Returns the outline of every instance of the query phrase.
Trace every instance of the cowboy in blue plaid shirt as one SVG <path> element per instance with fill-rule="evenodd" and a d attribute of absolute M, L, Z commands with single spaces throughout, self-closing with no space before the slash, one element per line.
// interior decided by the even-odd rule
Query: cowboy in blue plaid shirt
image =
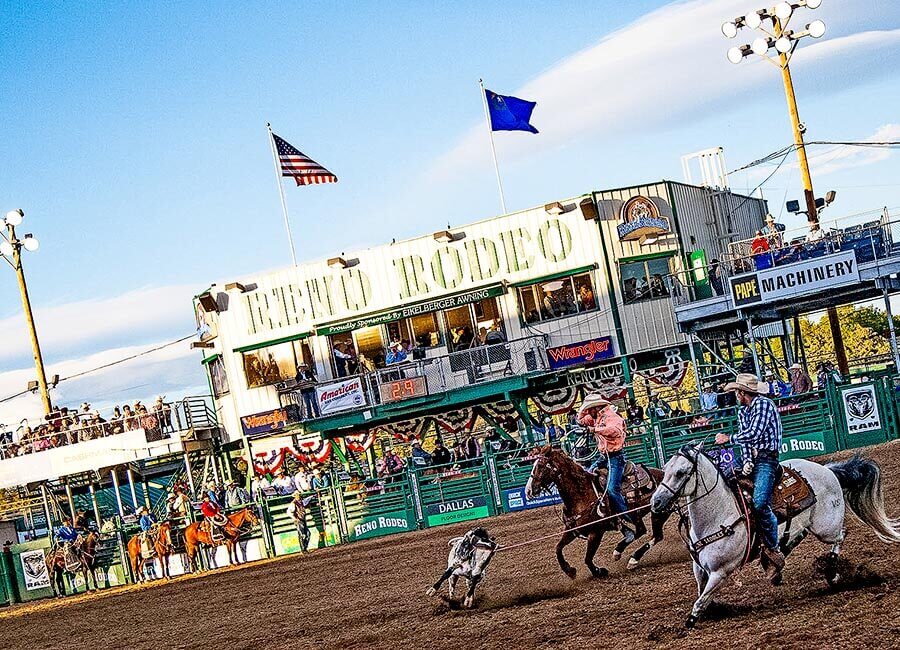
<path fill-rule="evenodd" d="M 774 584 L 779 584 L 785 559 L 778 545 L 778 523 L 771 506 L 771 500 L 779 470 L 779 455 L 782 439 L 782 425 L 778 411 L 773 402 L 760 394 L 766 389 L 756 376 L 749 374 L 739 374 L 734 381 L 726 386 L 726 390 L 733 390 L 741 407 L 738 414 L 740 429 L 735 435 L 717 434 L 716 444 L 734 443 L 740 446 L 743 463 L 743 474 L 754 479 L 753 506 L 759 531 L 763 544 L 761 549 L 767 573 Z"/>

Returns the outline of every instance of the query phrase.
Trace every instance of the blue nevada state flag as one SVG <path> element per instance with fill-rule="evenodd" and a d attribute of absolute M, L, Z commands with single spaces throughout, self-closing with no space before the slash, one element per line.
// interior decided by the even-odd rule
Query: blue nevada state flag
<path fill-rule="evenodd" d="M 489 112 L 492 131 L 527 131 L 533 133 L 538 133 L 537 129 L 529 123 L 536 103 L 520 99 L 513 96 L 505 96 L 497 94 L 492 91 L 485 89 L 487 103 Z"/>

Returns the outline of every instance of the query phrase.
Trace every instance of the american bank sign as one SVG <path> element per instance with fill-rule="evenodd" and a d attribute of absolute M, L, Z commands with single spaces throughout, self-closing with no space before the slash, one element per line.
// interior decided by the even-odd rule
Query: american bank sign
<path fill-rule="evenodd" d="M 263 277 L 242 298 L 246 309 L 247 333 L 251 335 L 287 327 L 321 327 L 325 323 L 363 318 L 370 314 L 397 311 L 410 304 L 428 304 L 454 294 L 464 293 L 505 282 L 515 283 L 595 263 L 600 252 L 594 223 L 587 221 L 577 209 L 551 218 L 541 209 L 465 226 L 453 231 L 454 241 L 443 242 L 427 236 L 341 256 L 345 268 L 333 268 L 322 262 L 303 265 Z"/>
<path fill-rule="evenodd" d="M 860 279 L 855 254 L 852 250 L 822 257 L 733 277 L 730 281 L 733 301 L 738 308 L 755 304 L 771 302 L 807 294 L 812 294 L 832 288 L 859 283 Z"/>

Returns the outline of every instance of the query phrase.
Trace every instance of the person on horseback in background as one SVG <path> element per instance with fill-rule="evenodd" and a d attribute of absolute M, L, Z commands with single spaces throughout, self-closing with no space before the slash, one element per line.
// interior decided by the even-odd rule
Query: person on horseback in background
<path fill-rule="evenodd" d="M 590 393 L 585 398 L 576 418 L 579 424 L 594 433 L 600 455 L 588 470 L 593 474 L 602 467 L 608 468 L 606 492 L 614 514 L 624 513 L 628 510 L 625 500 L 621 493 L 621 485 L 626 463 L 626 459 L 623 450 L 626 432 L 625 422 L 610 402 L 598 393 Z M 624 541 L 629 544 L 634 540 L 635 534 L 631 517 L 625 513 L 620 518 L 620 526 Z"/>
<path fill-rule="evenodd" d="M 780 584 L 785 558 L 778 546 L 778 521 L 770 505 L 780 468 L 779 457 L 782 441 L 782 423 L 777 409 L 772 401 L 759 393 L 766 388 L 754 374 L 737 374 L 734 381 L 725 386 L 726 391 L 734 391 L 739 405 L 739 432 L 732 435 L 721 433 L 716 436 L 715 442 L 720 445 L 732 443 L 739 445 L 743 464 L 741 472 L 754 480 L 753 502 L 756 524 L 763 543 L 761 547 L 763 565 L 773 584 Z"/>
<path fill-rule="evenodd" d="M 141 540 L 142 548 L 149 549 L 152 547 L 151 538 L 151 532 L 157 524 L 155 517 L 150 513 L 147 507 L 144 507 L 139 510 L 140 517 L 139 524 L 141 531 Z"/>
<path fill-rule="evenodd" d="M 222 539 L 223 535 L 223 527 L 227 525 L 228 521 L 218 504 L 213 501 L 209 492 L 204 492 L 200 509 L 205 521 L 210 521 L 210 527 L 209 531 L 212 539 L 217 540 Z"/>
<path fill-rule="evenodd" d="M 55 530 L 55 537 L 58 545 L 63 551 L 67 564 L 73 563 L 74 559 L 73 552 L 75 543 L 77 542 L 79 535 L 77 530 L 72 526 L 72 522 L 70 518 L 64 518 L 63 523 Z"/>

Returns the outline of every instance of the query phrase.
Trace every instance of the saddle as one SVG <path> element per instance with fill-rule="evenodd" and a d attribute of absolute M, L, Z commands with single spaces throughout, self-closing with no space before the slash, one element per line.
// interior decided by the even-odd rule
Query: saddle
<path fill-rule="evenodd" d="M 771 506 L 779 522 L 787 522 L 816 503 L 816 497 L 808 482 L 800 473 L 789 467 L 781 466 L 780 475 L 775 484 L 772 499 Z M 754 481 L 749 477 L 737 476 L 737 486 L 743 493 L 743 497 L 748 504 L 752 502 L 752 498 L 754 487 Z"/>
<path fill-rule="evenodd" d="M 627 460 L 621 484 L 621 492 L 627 503 L 637 502 L 651 494 L 656 489 L 656 484 L 647 469 L 642 464 L 638 464 Z M 600 494 L 605 490 L 607 478 L 607 469 L 602 469 L 594 474 L 595 487 Z"/>

